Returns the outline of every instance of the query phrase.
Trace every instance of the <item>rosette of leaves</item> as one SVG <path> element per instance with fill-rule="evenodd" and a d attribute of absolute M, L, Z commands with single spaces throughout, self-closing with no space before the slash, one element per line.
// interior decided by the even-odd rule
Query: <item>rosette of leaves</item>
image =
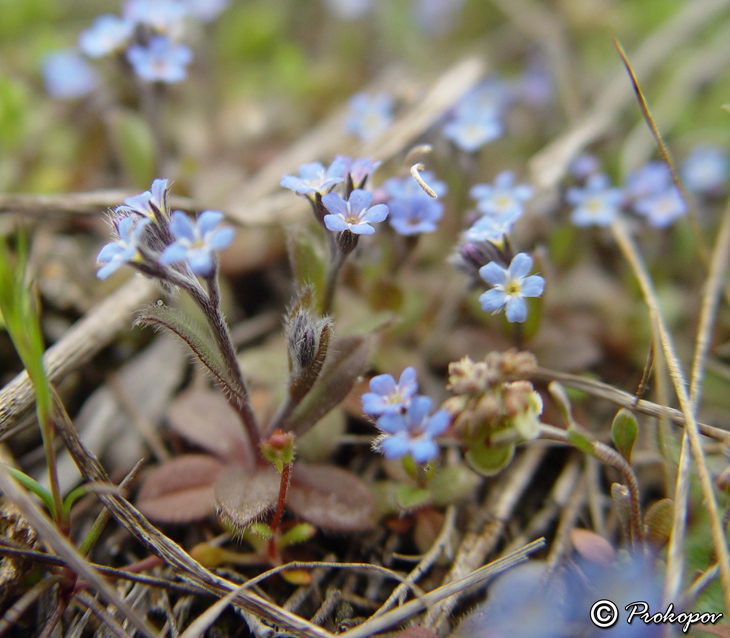
<path fill-rule="evenodd" d="M 471 468 L 485 476 L 496 474 L 511 462 L 517 444 L 537 437 L 539 430 L 539 416 L 542 411 L 542 400 L 529 381 L 523 380 L 536 368 L 532 354 L 510 351 L 502 354 L 490 353 L 483 362 L 474 362 L 468 356 L 449 365 L 449 389 L 456 394 L 444 403 L 443 407 L 452 414 L 452 430 L 466 448 L 465 457 Z"/>

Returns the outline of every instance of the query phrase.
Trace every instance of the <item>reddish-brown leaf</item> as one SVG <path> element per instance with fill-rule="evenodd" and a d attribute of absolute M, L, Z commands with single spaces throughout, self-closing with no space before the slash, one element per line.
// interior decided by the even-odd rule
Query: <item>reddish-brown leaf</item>
<path fill-rule="evenodd" d="M 141 512 L 151 520 L 156 522 L 181 524 L 199 520 L 214 512 L 213 485 L 224 467 L 222 462 L 211 456 L 200 454 L 190 454 L 181 456 L 166 462 L 151 472 L 146 478 L 137 498 L 137 506 Z"/>
<path fill-rule="evenodd" d="M 373 528 L 375 507 L 373 497 L 365 483 L 352 473 L 337 467 L 326 465 L 306 465 L 299 463 L 294 468 L 292 482 L 287 499 L 287 506 L 299 516 L 318 527 L 328 530 L 348 532 L 364 531 Z"/>
<path fill-rule="evenodd" d="M 205 389 L 191 389 L 180 394 L 171 404 L 167 414 L 170 426 L 179 434 L 192 443 L 225 460 L 235 460 L 240 463 L 244 463 L 252 457 L 246 451 L 250 446 L 245 430 L 237 413 L 229 404 L 220 391 Z"/>
<path fill-rule="evenodd" d="M 242 530 L 268 510 L 275 504 L 278 496 L 280 481 L 280 476 L 273 467 L 258 468 L 255 474 L 249 474 L 243 466 L 232 465 L 227 467 L 220 475 L 215 485 L 215 501 L 221 516 L 238 530 Z"/>

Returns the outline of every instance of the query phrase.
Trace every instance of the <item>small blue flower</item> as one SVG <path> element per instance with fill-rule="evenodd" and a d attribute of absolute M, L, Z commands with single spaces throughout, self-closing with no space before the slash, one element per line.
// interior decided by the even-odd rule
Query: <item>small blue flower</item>
<path fill-rule="evenodd" d="M 234 232 L 232 228 L 224 226 L 220 228 L 220 223 L 223 219 L 223 214 L 217 211 L 207 210 L 202 212 L 195 223 L 182 211 L 173 211 L 170 230 L 176 241 L 165 249 L 160 257 L 160 263 L 164 265 L 170 265 L 186 261 L 194 274 L 205 277 L 211 274 L 215 267 L 213 252 L 221 250 L 230 245 L 233 240 Z"/>
<path fill-rule="evenodd" d="M 413 398 L 404 414 L 387 414 L 379 418 L 376 425 L 384 434 L 376 439 L 372 447 L 379 451 L 388 459 L 399 458 L 409 454 L 416 463 L 422 464 L 431 461 L 438 455 L 439 449 L 434 438 L 444 433 L 449 426 L 450 420 L 449 413 L 445 410 L 440 410 L 428 417 L 431 407 L 431 398 L 424 396 L 418 396 Z"/>
<path fill-rule="evenodd" d="M 116 53 L 126 48 L 134 33 L 134 23 L 118 16 L 111 14 L 105 14 L 97 17 L 93 25 L 81 33 L 79 37 L 79 47 L 84 54 L 93 58 L 97 58 Z"/>
<path fill-rule="evenodd" d="M 498 113 L 494 111 L 468 111 L 458 116 L 445 124 L 443 128 L 443 135 L 462 150 L 471 153 L 475 152 L 485 144 L 500 137 L 503 132 L 503 125 Z"/>
<path fill-rule="evenodd" d="M 365 157 L 353 159 L 347 156 L 337 155 L 334 160 L 339 160 L 344 163 L 343 175 L 349 174 L 353 184 L 354 188 L 362 188 L 366 182 L 372 175 L 376 169 L 383 163 L 379 161 L 374 162 L 369 158 Z"/>
<path fill-rule="evenodd" d="M 649 225 L 658 228 L 665 228 L 669 226 L 677 219 L 685 215 L 687 211 L 686 206 L 677 187 L 674 186 L 661 193 L 645 197 L 639 200 L 634 203 L 634 210 L 638 213 L 645 216 Z"/>
<path fill-rule="evenodd" d="M 345 130 L 357 136 L 364 142 L 373 139 L 387 130 L 393 121 L 393 98 L 387 94 L 381 94 L 374 97 L 370 97 L 363 93 L 358 93 L 350 99 L 350 113 L 345 122 Z"/>
<path fill-rule="evenodd" d="M 507 321 L 521 323 L 525 321 L 527 316 L 527 307 L 524 297 L 540 297 L 543 293 L 545 281 L 542 277 L 537 275 L 527 276 L 533 265 L 533 259 L 524 253 L 515 255 L 507 270 L 495 262 L 491 262 L 479 270 L 480 276 L 488 283 L 495 287 L 480 295 L 479 300 L 484 311 L 495 313 L 505 306 Z"/>
<path fill-rule="evenodd" d="M 123 205 L 118 207 L 116 211 L 126 211 L 136 213 L 153 221 L 163 219 L 167 216 L 167 197 L 170 185 L 168 179 L 155 179 L 151 186 L 151 190 L 135 196 L 125 199 Z"/>
<path fill-rule="evenodd" d="M 500 215 L 483 215 L 465 232 L 465 239 L 470 242 L 484 242 L 499 243 L 503 240 L 505 235 L 509 235 L 514 224 L 521 215 L 521 211 L 514 211 Z"/>
<path fill-rule="evenodd" d="M 212 21 L 219 16 L 222 12 L 229 4 L 231 0 L 184 0 L 184 4 L 188 14 L 202 22 L 207 23 Z"/>
<path fill-rule="evenodd" d="M 98 74 L 85 58 L 73 50 L 63 50 L 46 55 L 42 63 L 42 72 L 46 90 L 51 97 L 61 99 L 74 99 L 82 97 L 88 94 L 98 86 L 100 79 Z"/>
<path fill-rule="evenodd" d="M 548 68 L 542 62 L 537 61 L 531 63 L 518 79 L 513 87 L 513 94 L 515 99 L 536 108 L 549 106 L 553 101 L 555 92 L 555 84 L 552 76 Z"/>
<path fill-rule="evenodd" d="M 397 385 L 392 375 L 384 374 L 373 377 L 369 382 L 370 392 L 362 394 L 363 411 L 370 416 L 377 417 L 387 414 L 394 414 L 403 412 L 417 391 L 418 387 L 416 372 L 413 367 L 408 367 L 402 372 Z"/>
<path fill-rule="evenodd" d="M 626 180 L 625 191 L 628 196 L 636 200 L 661 194 L 668 190 L 672 183 L 672 177 L 671 172 L 667 164 L 661 161 L 651 161 L 646 164 L 629 175 Z"/>
<path fill-rule="evenodd" d="M 139 77 L 149 82 L 177 83 L 185 79 L 187 72 L 186 67 L 192 60 L 192 52 L 188 46 L 174 43 L 165 36 L 153 36 L 146 46 L 134 45 L 127 50 L 127 58 Z"/>
<path fill-rule="evenodd" d="M 327 169 L 319 162 L 313 162 L 304 164 L 299 167 L 299 177 L 288 175 L 282 177 L 280 185 L 302 195 L 308 195 L 318 193 L 322 195 L 326 194 L 336 185 L 344 181 L 343 174 L 346 168 L 345 159 L 338 156 Z"/>
<path fill-rule="evenodd" d="M 471 113 L 481 113 L 490 115 L 492 117 L 500 118 L 513 99 L 512 92 L 506 83 L 499 77 L 493 76 L 485 80 L 477 87 L 463 98 L 456 108 L 456 117 L 464 116 Z"/>
<path fill-rule="evenodd" d="M 173 27 L 177 25 L 187 14 L 188 10 L 184 2 L 180 0 L 126 0 L 123 9 L 123 16 L 132 23 L 145 25 L 160 33 L 168 32 Z"/>
<path fill-rule="evenodd" d="M 97 272 L 97 278 L 105 280 L 122 265 L 136 260 L 139 254 L 138 245 L 143 232 L 150 220 L 127 216 L 114 221 L 119 239 L 117 241 L 106 244 L 101 250 L 97 258 L 97 263 L 102 266 Z"/>
<path fill-rule="evenodd" d="M 434 232 L 437 228 L 437 223 L 443 215 L 443 205 L 439 202 L 430 198 L 412 198 L 408 199 L 395 199 L 388 202 L 390 213 L 388 220 L 390 225 L 395 229 L 398 234 L 405 236 Z"/>
<path fill-rule="evenodd" d="M 390 199 L 408 200 L 415 197 L 421 198 L 432 199 L 412 177 L 409 175 L 404 177 L 396 177 L 386 180 L 383 185 L 383 188 Z M 425 183 L 436 193 L 437 197 L 443 197 L 448 191 L 447 185 L 443 181 L 437 180 L 434 174 L 430 171 L 423 171 L 420 175 Z"/>
<path fill-rule="evenodd" d="M 601 166 L 600 160 L 594 155 L 589 153 L 582 153 L 570 162 L 568 170 L 575 180 L 585 181 L 592 175 L 600 172 Z"/>
<path fill-rule="evenodd" d="M 576 207 L 571 214 L 571 221 L 577 226 L 608 226 L 617 218 L 623 197 L 621 189 L 610 186 L 610 181 L 604 173 L 591 175 L 584 188 L 574 187 L 567 190 L 566 197 L 567 202 Z"/>
<path fill-rule="evenodd" d="M 354 189 L 346 203 L 337 193 L 329 193 L 322 198 L 322 203 L 330 213 L 324 216 L 324 223 L 328 230 L 335 232 L 341 232 L 347 230 L 355 234 L 372 235 L 376 230 L 369 224 L 384 221 L 388 215 L 388 206 L 380 204 L 370 207 L 373 197 L 371 192 L 360 189 Z"/>
<path fill-rule="evenodd" d="M 485 184 L 477 184 L 471 188 L 470 194 L 477 202 L 477 207 L 480 212 L 494 216 L 520 216 L 523 211 L 523 203 L 529 200 L 533 193 L 532 188 L 525 184 L 514 185 L 514 174 L 510 171 L 503 171 L 496 176 L 493 185 Z"/>
<path fill-rule="evenodd" d="M 688 189 L 700 193 L 713 195 L 723 193 L 727 188 L 727 183 L 730 176 L 730 163 L 726 151 L 717 147 L 705 145 L 697 145 L 681 165 L 680 171 Z"/>

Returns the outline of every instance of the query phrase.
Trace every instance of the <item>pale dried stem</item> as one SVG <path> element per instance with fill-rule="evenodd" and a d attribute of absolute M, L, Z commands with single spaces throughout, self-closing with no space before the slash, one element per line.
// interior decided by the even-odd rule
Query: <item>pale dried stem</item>
<path fill-rule="evenodd" d="M 720 564 L 720 574 L 726 611 L 730 614 L 730 557 L 712 484 L 701 443 L 699 430 L 694 413 L 694 407 L 687 391 L 685 380 L 679 360 L 676 354 L 671 336 L 665 324 L 651 279 L 635 245 L 624 223 L 620 219 L 612 224 L 611 229 L 615 239 L 638 279 L 643 295 L 648 306 L 651 320 L 656 324 L 667 365 L 685 420 L 685 432 L 688 437 L 692 454 L 701 486 L 704 500 L 709 515 L 713 542 Z M 689 482 L 690 476 L 688 472 L 677 477 L 677 490 L 685 489 L 682 483 Z M 685 518 L 685 511 L 680 507 L 675 507 L 675 525 L 678 529 L 683 523 L 678 521 L 679 517 Z M 670 543 L 678 543 L 681 539 L 673 541 L 670 537 Z M 668 588 L 664 593 L 670 593 Z"/>

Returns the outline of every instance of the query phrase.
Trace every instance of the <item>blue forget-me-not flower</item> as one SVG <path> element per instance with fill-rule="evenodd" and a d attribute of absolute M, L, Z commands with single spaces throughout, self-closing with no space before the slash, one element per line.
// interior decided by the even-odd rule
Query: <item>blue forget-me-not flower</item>
<path fill-rule="evenodd" d="M 178 24 L 189 13 L 185 3 L 180 0 L 127 0 L 124 5 L 122 14 L 125 18 L 133 23 L 145 25 L 158 32 L 162 33 L 167 32 Z"/>
<path fill-rule="evenodd" d="M 494 216 L 519 216 L 523 211 L 523 204 L 531 198 L 533 193 L 532 188 L 525 184 L 515 184 L 515 177 L 512 171 L 503 171 L 496 176 L 493 184 L 477 184 L 471 188 L 470 194 L 477 202 L 477 207 L 480 212 Z"/>
<path fill-rule="evenodd" d="M 170 230 L 176 241 L 165 249 L 160 257 L 160 263 L 164 265 L 170 265 L 186 261 L 193 273 L 199 276 L 204 277 L 211 275 L 215 267 L 213 253 L 229 246 L 235 234 L 232 228 L 225 226 L 221 227 L 220 223 L 223 219 L 223 214 L 217 211 L 207 210 L 202 212 L 195 223 L 182 211 L 173 211 Z"/>
<path fill-rule="evenodd" d="M 92 26 L 82 32 L 79 37 L 79 47 L 84 54 L 93 58 L 97 58 L 116 53 L 126 48 L 130 41 L 134 32 L 134 23 L 124 18 L 111 14 L 105 14 L 97 17 Z"/>
<path fill-rule="evenodd" d="M 329 212 L 324 218 L 324 223 L 327 229 L 334 232 L 340 232 L 348 230 L 354 234 L 370 235 L 376 231 L 370 224 L 380 222 L 387 218 L 389 210 L 385 204 L 380 204 L 370 207 L 374 196 L 371 192 L 360 189 L 354 189 L 350 195 L 348 201 L 343 200 L 337 193 L 329 193 L 322 198 L 323 205 Z"/>
<path fill-rule="evenodd" d="M 659 161 L 651 161 L 630 174 L 626 180 L 625 189 L 626 195 L 636 200 L 646 197 L 658 195 L 669 189 L 672 184 L 672 176 L 669 167 L 665 162 Z"/>
<path fill-rule="evenodd" d="M 429 196 L 410 175 L 400 178 L 389 178 L 383 185 L 383 189 L 388 197 L 387 203 L 390 210 L 389 223 L 399 234 L 405 236 L 434 231 L 443 214 L 443 204 Z M 445 195 L 448 189 L 444 182 L 436 179 L 431 171 L 425 171 L 420 175 L 438 197 Z"/>
<path fill-rule="evenodd" d="M 730 163 L 726 151 L 717 147 L 705 145 L 697 145 L 682 163 L 680 168 L 681 174 L 688 189 L 696 192 L 710 195 L 723 193 L 727 188 L 727 183 L 730 176 Z"/>
<path fill-rule="evenodd" d="M 363 188 L 366 182 L 380 165 L 380 161 L 373 162 L 371 158 L 363 157 L 353 159 L 347 156 L 340 155 L 336 155 L 335 161 L 341 161 L 344 166 L 342 174 L 349 175 L 354 188 Z"/>
<path fill-rule="evenodd" d="M 119 239 L 117 241 L 106 244 L 101 250 L 97 258 L 97 263 L 102 266 L 97 272 L 97 277 L 102 280 L 106 279 L 124 264 L 139 259 L 139 243 L 141 236 L 150 220 L 137 218 L 130 216 L 124 216 L 114 222 Z"/>
<path fill-rule="evenodd" d="M 363 93 L 358 93 L 350 99 L 350 113 L 345 122 L 345 127 L 347 131 L 357 136 L 363 141 L 368 141 L 376 137 L 389 128 L 393 119 L 393 100 L 391 96 L 384 93 L 371 97 Z"/>
<path fill-rule="evenodd" d="M 687 211 L 685 203 L 681 196 L 679 190 L 675 185 L 657 194 L 644 197 L 634 203 L 634 209 L 637 213 L 646 217 L 648 224 L 656 228 L 665 228 L 669 226 L 677 219 L 685 215 Z"/>
<path fill-rule="evenodd" d="M 498 112 L 489 110 L 483 111 L 472 110 L 458 115 L 453 119 L 445 124 L 442 130 L 445 137 L 450 140 L 461 150 L 471 153 L 475 152 L 485 144 L 500 137 L 503 132 L 503 125 Z"/>
<path fill-rule="evenodd" d="M 137 44 L 130 47 L 127 51 L 127 58 L 133 67 L 138 76 L 149 82 L 177 83 L 185 79 L 187 72 L 187 66 L 192 60 L 192 51 L 187 45 L 173 43 L 170 39 L 164 36 L 152 36 L 146 46 Z"/>
<path fill-rule="evenodd" d="M 429 416 L 432 402 L 430 398 L 425 396 L 417 396 L 412 399 L 404 414 L 387 414 L 379 418 L 376 425 L 383 434 L 375 440 L 373 447 L 389 459 L 399 458 L 409 454 L 416 463 L 422 464 L 431 461 L 438 455 L 439 449 L 434 439 L 446 431 L 450 423 L 450 414 L 445 410 L 440 410 Z"/>
<path fill-rule="evenodd" d="M 498 216 L 488 215 L 483 215 L 465 232 L 465 240 L 472 242 L 485 242 L 498 243 L 502 241 L 505 235 L 509 235 L 515 222 L 520 216 L 521 212 L 514 212 Z"/>
<path fill-rule="evenodd" d="M 519 253 L 512 260 L 508 268 L 504 268 L 495 262 L 491 262 L 480 269 L 479 274 L 488 283 L 495 287 L 482 294 L 479 298 L 480 303 L 484 311 L 495 313 L 504 307 L 508 321 L 521 323 L 527 319 L 527 306 L 524 297 L 539 297 L 543 293 L 545 281 L 540 275 L 527 276 L 533 265 L 533 259 L 524 253 Z"/>
<path fill-rule="evenodd" d="M 51 97 L 62 99 L 75 99 L 87 95 L 97 87 L 100 79 L 97 73 L 86 60 L 77 52 L 69 49 L 54 52 L 47 55 L 42 62 L 42 73 L 46 90 Z"/>
<path fill-rule="evenodd" d="M 338 156 L 327 169 L 319 162 L 312 162 L 304 164 L 299 167 L 299 176 L 287 175 L 283 176 L 280 182 L 281 187 L 290 189 L 299 194 L 306 195 L 313 195 L 317 193 L 323 195 L 329 192 L 336 185 L 344 181 L 343 175 L 347 167 L 345 159 L 350 159 Z"/>
<path fill-rule="evenodd" d="M 617 218 L 623 197 L 622 190 L 611 186 L 608 176 L 602 173 L 598 173 L 589 177 L 585 187 L 571 187 L 566 194 L 566 201 L 575 207 L 571 215 L 571 221 L 577 226 L 608 226 Z"/>
<path fill-rule="evenodd" d="M 416 370 L 412 367 L 407 367 L 401 374 L 397 384 L 391 374 L 383 374 L 373 377 L 369 384 L 370 392 L 362 394 L 362 400 L 363 411 L 371 417 L 379 417 L 386 414 L 395 414 L 404 412 L 418 389 Z"/>
<path fill-rule="evenodd" d="M 162 222 L 167 214 L 167 196 L 169 189 L 169 181 L 166 179 L 155 179 L 152 183 L 150 190 L 124 200 L 123 205 L 117 208 L 118 212 L 124 210 L 136 213 L 151 220 L 156 220 Z"/>

